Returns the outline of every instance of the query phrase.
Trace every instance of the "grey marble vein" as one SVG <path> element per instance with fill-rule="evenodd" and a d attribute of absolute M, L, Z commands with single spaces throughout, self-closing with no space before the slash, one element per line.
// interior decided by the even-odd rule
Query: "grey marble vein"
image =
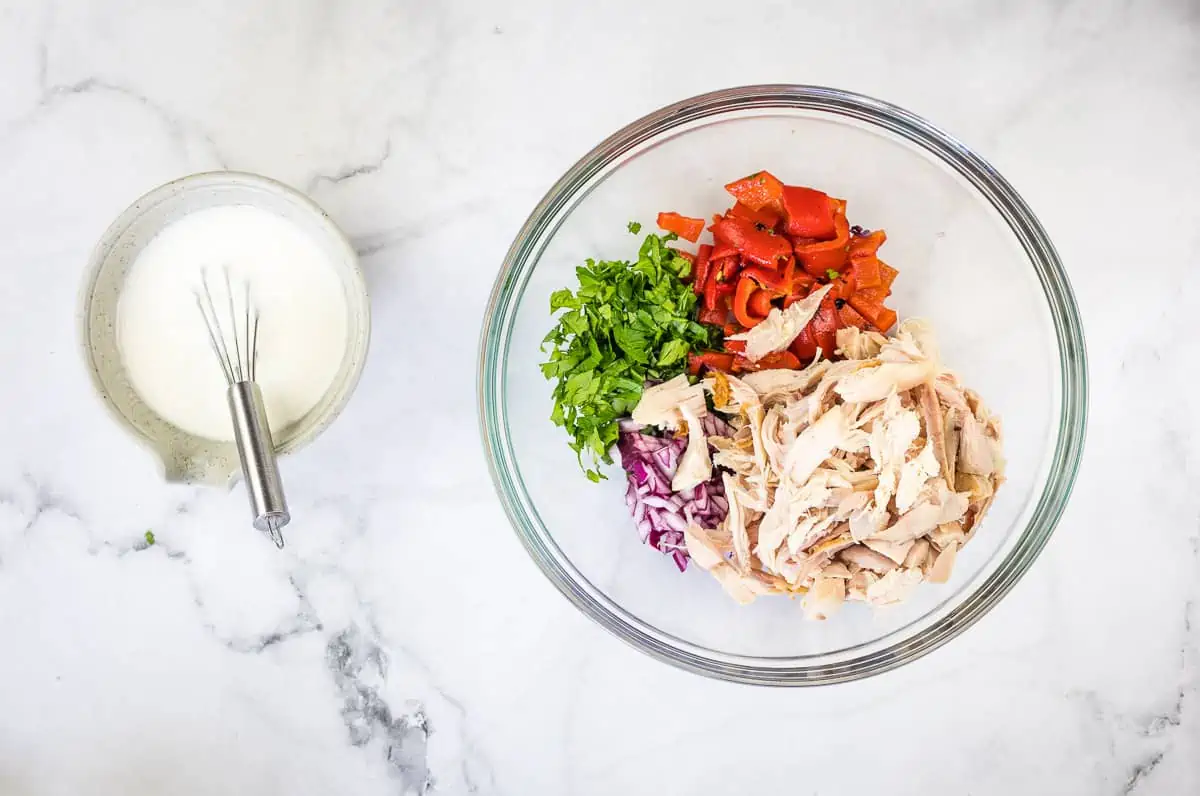
<path fill-rule="evenodd" d="M 386 651 L 368 638 L 359 627 L 349 627 L 331 639 L 326 646 L 326 661 L 343 701 L 342 715 L 352 744 L 356 746 L 382 745 L 386 760 L 398 779 L 402 793 L 426 794 L 434 784 L 426 760 L 426 749 L 430 731 L 429 722 L 420 703 L 414 701 L 395 708 L 379 695 L 378 686 L 371 682 L 386 679 L 388 662 Z"/>
<path fill-rule="evenodd" d="M 1200 792 L 1200 500 L 1194 331 L 1200 264 L 1200 5 L 1193 0 L 1019 0 L 1009 3 L 775 2 L 752 7 L 702 0 L 689 4 L 364 0 L 354 3 L 9 0 L 0 10 L 0 311 L 0 793 L 21 796 L 251 793 L 261 796 L 739 793 L 1181 796 Z M 992 613 L 936 654 L 882 677 L 825 690 L 738 689 L 675 671 L 628 649 L 576 614 L 531 564 L 494 498 L 480 451 L 474 406 L 478 317 L 516 230 L 553 181 L 606 135 L 659 106 L 715 87 L 787 80 L 847 87 L 907 106 L 961 137 L 1007 176 L 1048 228 L 1080 299 L 1092 369 L 1092 430 L 1072 503 L 1041 559 Z M 148 454 L 111 427 L 74 358 L 77 287 L 95 239 L 123 205 L 169 178 L 220 166 L 256 171 L 307 189 L 350 236 L 368 275 L 375 317 L 371 359 L 348 410 L 318 442 L 282 462 L 296 520 L 283 554 L 248 529 L 242 493 L 163 485 Z M 713 43 L 783 41 L 753 59 Z M 614 557 L 613 576 L 639 563 L 633 546 Z M 669 186 L 682 201 L 689 190 L 675 173 Z"/>

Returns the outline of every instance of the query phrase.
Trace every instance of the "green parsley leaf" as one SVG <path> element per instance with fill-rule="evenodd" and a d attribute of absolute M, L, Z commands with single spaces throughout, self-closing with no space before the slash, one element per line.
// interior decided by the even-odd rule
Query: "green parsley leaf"
<path fill-rule="evenodd" d="M 840 274 L 837 270 L 831 269 L 827 269 L 826 273 L 827 279 L 834 280 L 839 278 Z"/>
<path fill-rule="evenodd" d="M 659 353 L 658 364 L 661 368 L 672 365 L 683 360 L 690 349 L 688 343 L 681 339 L 672 339 L 665 344 Z"/>
<path fill-rule="evenodd" d="M 640 233 L 642 226 L 639 222 L 634 221 L 630 221 L 627 226 L 627 230 L 632 234 L 636 235 Z"/>
<path fill-rule="evenodd" d="M 563 289 L 554 292 L 551 296 L 550 303 L 551 313 L 555 312 L 560 309 L 567 308 L 574 308 L 578 307 L 578 303 L 570 290 Z"/>
<path fill-rule="evenodd" d="M 147 530 L 144 535 L 144 538 L 148 546 L 153 546 L 155 543 L 155 536 L 152 530 Z"/>
<path fill-rule="evenodd" d="M 612 462 L 611 451 L 618 438 L 618 420 L 629 415 L 640 399 L 645 382 L 669 379 L 684 371 L 688 351 L 711 348 L 719 343 L 720 331 L 693 321 L 697 297 L 681 280 L 690 273 L 690 263 L 667 245 L 677 236 L 648 234 L 642 242 L 636 261 L 588 261 L 577 269 L 578 289 L 557 291 L 550 297 L 551 313 L 559 312 L 555 326 L 542 341 L 548 360 L 541 365 L 544 376 L 554 383 L 552 421 L 566 430 L 581 467 L 592 481 L 603 480 L 599 464 Z M 642 227 L 631 221 L 629 230 L 635 233 Z"/>

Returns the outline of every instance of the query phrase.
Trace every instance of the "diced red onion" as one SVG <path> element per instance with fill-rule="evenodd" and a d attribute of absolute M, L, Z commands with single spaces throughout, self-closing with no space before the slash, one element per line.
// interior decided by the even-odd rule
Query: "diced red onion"
<path fill-rule="evenodd" d="M 687 444 L 687 439 L 642 433 L 642 426 L 626 419 L 619 424 L 618 451 L 629 482 L 626 498 L 642 541 L 670 557 L 681 572 L 685 570 L 689 561 L 683 532 L 690 522 L 704 528 L 715 528 L 723 519 L 728 510 L 728 502 L 724 495 L 721 474 L 715 471 L 711 479 L 693 488 L 676 493 L 671 490 L 671 482 Z M 729 434 L 728 426 L 717 415 L 709 414 L 701 421 L 708 436 Z"/>

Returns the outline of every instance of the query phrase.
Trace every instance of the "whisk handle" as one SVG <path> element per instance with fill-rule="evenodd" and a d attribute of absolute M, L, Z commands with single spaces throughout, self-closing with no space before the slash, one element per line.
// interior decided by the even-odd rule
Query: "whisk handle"
<path fill-rule="evenodd" d="M 259 530 L 269 533 L 277 546 L 283 548 L 283 538 L 279 531 L 290 519 L 261 392 L 253 381 L 239 381 L 230 385 L 226 394 L 233 422 L 236 443 L 254 517 L 253 524 Z"/>

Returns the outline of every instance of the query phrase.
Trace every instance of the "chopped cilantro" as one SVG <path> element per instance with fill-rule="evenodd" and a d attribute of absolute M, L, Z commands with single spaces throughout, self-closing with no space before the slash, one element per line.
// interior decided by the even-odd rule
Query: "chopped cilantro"
<path fill-rule="evenodd" d="M 714 347 L 719 341 L 720 329 L 710 329 L 692 320 L 698 297 L 682 279 L 690 275 L 691 263 L 666 244 L 677 236 L 648 234 L 643 241 L 636 262 L 589 260 L 577 269 L 578 289 L 556 291 L 550 298 L 551 313 L 562 312 L 542 345 L 549 358 L 541 367 L 545 378 L 555 381 L 552 421 L 567 430 L 581 466 L 591 481 L 600 481 L 599 463 L 612 463 L 610 452 L 618 437 L 618 420 L 629 415 L 640 399 L 645 382 L 669 379 L 683 372 L 689 351 Z M 641 226 L 630 222 L 631 233 Z"/>
<path fill-rule="evenodd" d="M 627 226 L 628 231 L 632 234 L 636 235 L 640 233 L 642 226 L 639 222 L 634 221 L 630 221 Z"/>
<path fill-rule="evenodd" d="M 826 273 L 827 279 L 834 280 L 839 278 L 840 274 L 837 270 L 831 269 L 827 269 Z"/>
<path fill-rule="evenodd" d="M 144 535 L 145 541 L 148 546 L 153 546 L 155 543 L 155 536 L 152 530 L 147 530 Z"/>

